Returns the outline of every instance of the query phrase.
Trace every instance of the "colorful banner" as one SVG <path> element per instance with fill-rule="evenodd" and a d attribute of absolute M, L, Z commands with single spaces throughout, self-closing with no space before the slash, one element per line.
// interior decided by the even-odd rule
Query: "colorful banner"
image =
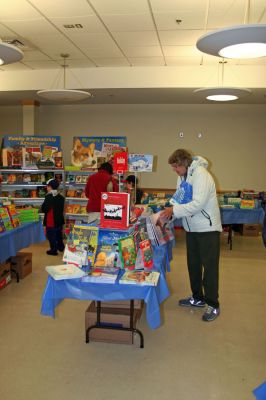
<path fill-rule="evenodd" d="M 5 135 L 3 139 L 2 149 L 3 148 L 25 147 L 41 147 L 41 150 L 44 146 L 48 146 L 57 147 L 59 151 L 61 148 L 61 140 L 60 136 L 34 136 L 14 135 Z"/>
<path fill-rule="evenodd" d="M 99 164 L 98 159 L 100 158 L 104 159 L 108 161 L 112 158 L 114 151 L 126 149 L 126 144 L 127 138 L 123 136 L 103 136 L 99 137 L 73 137 L 73 149 L 71 155 L 71 161 L 72 165 L 80 167 L 86 167 L 94 169 L 98 168 Z"/>

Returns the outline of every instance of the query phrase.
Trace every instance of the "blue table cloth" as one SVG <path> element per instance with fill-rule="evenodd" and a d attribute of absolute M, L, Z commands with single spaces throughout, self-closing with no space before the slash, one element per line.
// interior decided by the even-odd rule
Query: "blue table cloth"
<path fill-rule="evenodd" d="M 146 305 L 146 316 L 149 326 L 153 329 L 157 328 L 161 325 L 160 304 L 170 295 L 165 276 L 165 272 L 170 270 L 170 262 L 172 258 L 172 249 L 175 241 L 170 241 L 163 246 L 153 247 L 154 265 L 154 269 L 161 273 L 158 285 L 156 287 L 150 286 L 130 285 L 116 283 L 114 284 L 99 284 L 84 282 L 80 279 L 56 280 L 49 276 L 47 282 L 43 295 L 42 300 L 41 314 L 46 316 L 55 317 L 55 309 L 60 302 L 65 298 L 84 300 L 106 301 L 140 299 L 145 301 Z"/>
<path fill-rule="evenodd" d="M 264 212 L 263 208 L 259 207 L 261 208 L 250 209 L 230 208 L 220 208 L 222 224 L 226 225 L 235 224 L 262 224 L 263 222 L 264 216 Z"/>
<path fill-rule="evenodd" d="M 10 257 L 16 255 L 18 251 L 31 245 L 32 244 L 41 242 L 46 240 L 42 224 L 42 220 L 37 222 L 26 223 L 10 231 L 5 232 L 0 234 L 0 263 L 4 262 Z"/>

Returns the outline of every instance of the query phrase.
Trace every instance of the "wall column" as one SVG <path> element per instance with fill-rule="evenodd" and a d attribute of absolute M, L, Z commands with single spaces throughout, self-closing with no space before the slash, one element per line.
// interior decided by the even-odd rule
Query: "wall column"
<path fill-rule="evenodd" d="M 23 113 L 23 135 L 25 135 L 29 136 L 38 134 L 39 130 L 39 107 L 40 103 L 34 100 L 24 100 L 22 101 Z"/>

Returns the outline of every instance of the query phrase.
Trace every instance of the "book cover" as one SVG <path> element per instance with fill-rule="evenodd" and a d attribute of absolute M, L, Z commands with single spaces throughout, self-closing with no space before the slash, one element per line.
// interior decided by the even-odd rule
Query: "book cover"
<path fill-rule="evenodd" d="M 4 207 L 0 207 L 0 216 L 4 225 L 6 231 L 14 229 L 13 228 L 12 222 L 10 218 L 9 214 L 6 208 Z"/>
<path fill-rule="evenodd" d="M 126 152 L 118 152 L 114 154 L 113 165 L 113 169 L 115 173 L 120 174 L 124 174 L 128 169 L 128 153 Z"/>
<path fill-rule="evenodd" d="M 101 202 L 100 225 L 102 228 L 127 229 L 129 225 L 130 196 L 128 193 L 108 192 L 103 192 L 101 195 Z"/>
<path fill-rule="evenodd" d="M 149 239 L 148 239 L 141 242 L 140 241 L 139 247 L 140 249 L 143 262 L 145 268 L 151 269 L 153 266 L 153 256 L 151 244 Z"/>
<path fill-rule="evenodd" d="M 6 231 L 6 229 L 3 221 L 1 215 L 0 217 L 0 234 Z"/>
<path fill-rule="evenodd" d="M 193 196 L 193 192 L 192 185 L 187 182 L 184 180 L 183 180 L 178 188 L 171 198 L 169 202 L 173 205 L 178 204 L 186 204 L 192 201 Z"/>
<path fill-rule="evenodd" d="M 106 244 L 101 244 L 97 246 L 97 248 L 96 255 L 94 263 L 94 267 L 114 267 L 115 263 L 116 254 L 116 250 L 114 245 Z"/>
<path fill-rule="evenodd" d="M 76 175 L 75 179 L 75 183 L 79 184 L 82 183 L 82 175 Z"/>
<path fill-rule="evenodd" d="M 137 256 L 134 241 L 132 236 L 127 236 L 129 237 L 119 239 L 118 244 L 121 263 L 123 268 L 134 270 L 136 261 Z"/>
<path fill-rule="evenodd" d="M 67 204 L 65 210 L 66 214 L 79 214 L 80 210 L 80 207 L 82 207 L 78 204 Z"/>
<path fill-rule="evenodd" d="M 93 266 L 96 253 L 98 240 L 98 228 L 94 226 L 84 225 L 74 225 L 74 226 L 72 230 L 72 240 L 75 247 L 75 248 L 79 249 L 86 250 L 88 254 L 88 260 L 91 266 L 92 264 Z"/>
<path fill-rule="evenodd" d="M 148 286 L 157 286 L 159 280 L 160 274 L 159 272 L 155 271 L 125 271 L 125 272 L 118 282 L 121 284 L 132 284 Z"/>
<path fill-rule="evenodd" d="M 164 244 L 169 240 L 169 231 L 167 228 L 167 224 L 159 218 L 161 213 L 151 214 L 151 216 L 146 217 L 148 234 L 151 241 L 151 242 L 157 246 Z"/>
<path fill-rule="evenodd" d="M 143 154 L 129 154 L 128 157 L 128 170 L 131 172 L 152 172 L 153 164 L 153 155 Z"/>
<path fill-rule="evenodd" d="M 118 268 L 92 268 L 89 272 L 82 280 L 83 282 L 98 283 L 102 283 L 113 284 L 115 283 L 118 276 L 119 270 Z"/>
<path fill-rule="evenodd" d="M 50 275 L 56 280 L 71 279 L 80 278 L 84 276 L 85 276 L 85 272 L 80 269 L 80 268 L 73 264 L 62 264 L 64 265 L 49 266 L 45 267 L 45 269 L 49 275 Z"/>

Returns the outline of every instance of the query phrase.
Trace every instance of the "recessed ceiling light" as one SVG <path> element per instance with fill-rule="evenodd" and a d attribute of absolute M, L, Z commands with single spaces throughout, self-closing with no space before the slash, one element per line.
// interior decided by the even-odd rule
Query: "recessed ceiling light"
<path fill-rule="evenodd" d="M 248 95 L 252 93 L 251 90 L 245 88 L 225 87 L 211 87 L 207 88 L 202 88 L 194 90 L 195 94 L 207 99 L 211 101 L 232 101 L 237 100 L 237 99 Z"/>

